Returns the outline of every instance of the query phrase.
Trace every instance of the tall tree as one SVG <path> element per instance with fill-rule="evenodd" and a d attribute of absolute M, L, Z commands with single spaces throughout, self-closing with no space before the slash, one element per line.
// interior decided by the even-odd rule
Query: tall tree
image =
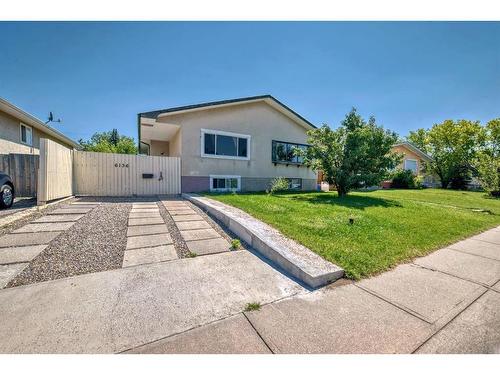
<path fill-rule="evenodd" d="M 420 129 L 409 133 L 408 141 L 431 155 L 434 160 L 426 165 L 426 169 L 434 173 L 439 176 L 442 188 L 446 188 L 452 183 L 458 187 L 463 186 L 470 177 L 473 168 L 472 163 L 478 151 L 484 143 L 485 139 L 484 129 L 478 121 L 458 120 L 459 121 L 445 120 L 443 123 L 433 125 L 430 130 Z"/>
<path fill-rule="evenodd" d="M 484 146 L 478 153 L 474 164 L 477 176 L 483 188 L 492 196 L 500 196 L 500 118 L 488 122 L 486 126 L 486 141 Z"/>
<path fill-rule="evenodd" d="M 95 133 L 88 142 L 80 138 L 79 143 L 84 151 L 88 151 L 108 153 L 131 154 L 137 154 L 137 149 L 134 138 L 120 135 L 116 129 L 111 130 L 113 131 L 105 132 Z"/>
<path fill-rule="evenodd" d="M 344 196 L 354 188 L 362 186 L 371 186 L 377 184 L 385 178 L 390 170 L 400 162 L 400 156 L 391 152 L 392 145 L 397 142 L 398 137 L 396 133 L 388 131 L 377 125 L 372 116 L 367 123 L 358 113 L 354 107 L 346 116 L 339 128 L 334 130 L 326 125 L 308 132 L 308 142 L 311 146 L 306 149 L 296 150 L 304 159 L 304 163 L 314 169 L 323 171 L 326 181 L 335 186 L 340 197 Z"/>

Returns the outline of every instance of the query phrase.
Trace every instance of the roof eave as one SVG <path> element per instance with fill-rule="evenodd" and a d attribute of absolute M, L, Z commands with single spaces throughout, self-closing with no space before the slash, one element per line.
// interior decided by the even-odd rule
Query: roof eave
<path fill-rule="evenodd" d="M 261 101 L 266 102 L 274 108 L 277 108 L 270 103 L 278 104 L 281 112 L 286 112 L 287 116 L 306 128 L 313 129 L 317 127 L 271 95 L 259 95 L 261 96 L 256 96 L 210 102 L 197 104 L 154 111 L 139 113 L 139 117 L 142 117 L 154 119 L 161 117 L 166 117 L 190 112 L 236 105 Z"/>
<path fill-rule="evenodd" d="M 419 148 L 408 142 L 404 142 L 396 144 L 393 146 L 405 146 L 409 148 L 413 151 L 415 152 L 425 159 L 429 160 L 427 161 L 431 161 L 433 160 L 432 157 L 421 150 Z"/>
<path fill-rule="evenodd" d="M 71 146 L 76 149 L 81 149 L 80 145 L 57 130 L 46 125 L 42 121 L 2 98 L 0 98 L 0 110 L 1 110 L 20 120 L 27 125 L 34 127 L 39 130 L 46 133 L 63 142 Z"/>

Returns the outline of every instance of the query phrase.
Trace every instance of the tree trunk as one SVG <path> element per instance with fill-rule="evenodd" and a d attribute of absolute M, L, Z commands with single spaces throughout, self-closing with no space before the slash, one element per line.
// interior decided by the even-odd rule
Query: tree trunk
<path fill-rule="evenodd" d="M 338 196 L 341 197 L 345 197 L 347 194 L 347 190 L 345 186 L 341 185 L 337 185 L 336 188 L 337 188 Z"/>

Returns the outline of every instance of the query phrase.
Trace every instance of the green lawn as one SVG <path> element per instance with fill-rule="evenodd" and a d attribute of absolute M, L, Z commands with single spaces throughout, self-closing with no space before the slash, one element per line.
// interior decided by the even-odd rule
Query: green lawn
<path fill-rule="evenodd" d="M 428 189 L 424 190 L 381 190 L 370 192 L 352 192 L 348 197 L 339 198 L 335 192 L 287 193 L 271 196 L 263 193 L 243 194 L 207 194 L 212 198 L 239 208 L 278 229 L 284 234 L 306 246 L 328 260 L 344 268 L 348 277 L 357 279 L 381 272 L 397 264 L 425 254 L 461 239 L 500 224 L 500 199 L 488 199 L 484 193 Z M 354 218 L 354 225 L 349 225 L 349 218 Z M 476 212 L 477 208 L 488 212 Z"/>

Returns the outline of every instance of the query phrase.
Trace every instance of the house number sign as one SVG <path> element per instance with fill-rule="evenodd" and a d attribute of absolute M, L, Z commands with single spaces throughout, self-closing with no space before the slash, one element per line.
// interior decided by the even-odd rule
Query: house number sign
<path fill-rule="evenodd" d="M 118 168 L 129 168 L 129 164 L 127 163 L 128 164 L 120 163 L 115 163 L 114 166 Z"/>

